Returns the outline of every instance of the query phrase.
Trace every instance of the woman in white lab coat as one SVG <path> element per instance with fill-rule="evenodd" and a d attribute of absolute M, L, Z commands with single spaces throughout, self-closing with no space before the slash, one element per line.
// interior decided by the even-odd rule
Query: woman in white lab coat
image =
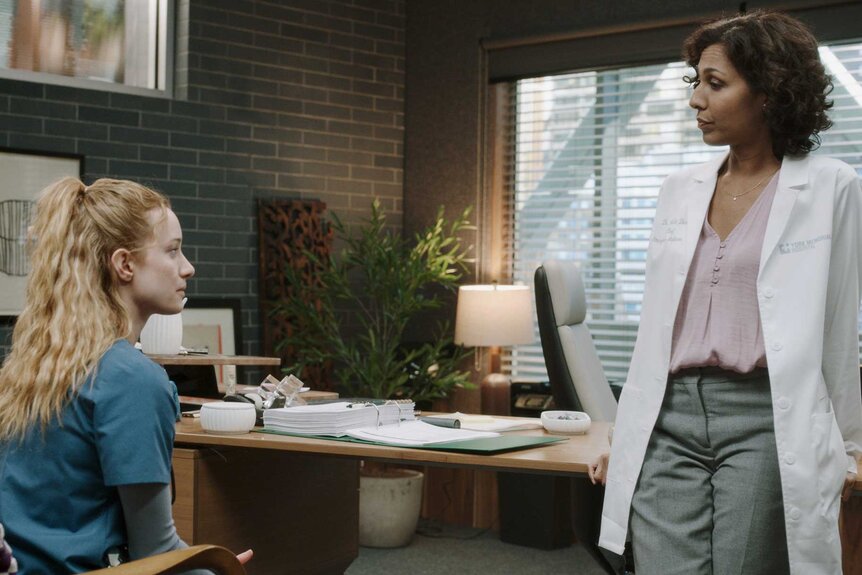
<path fill-rule="evenodd" d="M 594 479 L 607 480 L 600 545 L 621 554 L 630 527 L 637 575 L 661 574 L 834 575 L 842 572 L 837 519 L 842 491 L 848 497 L 855 479 L 862 438 L 858 336 L 859 287 L 862 268 L 862 193 L 856 171 L 840 161 L 807 155 L 819 144 L 818 132 L 832 126 L 826 114 L 831 83 L 819 58 L 815 39 L 802 24 L 783 14 L 760 11 L 704 25 L 687 39 L 683 52 L 693 69 L 691 102 L 706 144 L 729 145 L 729 153 L 709 163 L 671 175 L 662 185 L 649 248 L 641 322 L 629 373 L 617 413 L 615 434 L 606 479 L 600 461 L 591 468 Z"/>

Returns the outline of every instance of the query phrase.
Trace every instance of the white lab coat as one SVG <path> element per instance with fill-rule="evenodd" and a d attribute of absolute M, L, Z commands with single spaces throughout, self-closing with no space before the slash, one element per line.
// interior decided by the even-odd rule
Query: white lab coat
<path fill-rule="evenodd" d="M 763 242 L 757 292 L 773 400 L 774 423 L 783 496 L 791 573 L 795 575 L 841 574 L 838 520 L 840 490 L 847 471 L 856 469 L 856 458 L 862 448 L 862 408 L 857 324 L 862 266 L 862 190 L 856 172 L 845 163 L 825 157 L 784 158 Z M 636 346 L 618 409 L 603 511 L 600 546 L 621 554 L 626 540 L 631 501 L 650 437 L 662 403 L 669 367 L 674 320 L 686 277 L 716 183 L 718 169 L 725 157 L 670 175 L 662 186 L 648 252 L 645 291 Z"/>

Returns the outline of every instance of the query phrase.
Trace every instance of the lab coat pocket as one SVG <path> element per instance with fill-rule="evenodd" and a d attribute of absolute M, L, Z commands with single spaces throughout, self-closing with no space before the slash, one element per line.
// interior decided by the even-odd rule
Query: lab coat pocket
<path fill-rule="evenodd" d="M 813 445 L 815 452 L 816 473 L 821 513 L 828 515 L 833 510 L 837 511 L 838 501 L 846 474 L 846 458 L 842 436 L 835 420 L 835 414 L 831 411 L 823 413 L 816 413 L 811 416 L 812 422 Z"/>

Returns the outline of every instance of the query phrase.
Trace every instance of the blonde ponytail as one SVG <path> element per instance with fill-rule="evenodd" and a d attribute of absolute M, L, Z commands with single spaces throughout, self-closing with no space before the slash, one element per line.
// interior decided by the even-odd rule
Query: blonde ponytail
<path fill-rule="evenodd" d="M 88 187 L 75 178 L 65 178 L 43 190 L 37 202 L 35 219 L 31 228 L 30 255 L 31 270 L 27 285 L 26 304 L 14 327 L 12 349 L 0 372 L 0 441 L 22 436 L 37 421 L 43 428 L 60 413 L 109 347 L 118 339 L 128 336 L 131 328 L 128 314 L 119 295 L 117 282 L 109 265 L 110 256 L 118 248 L 137 250 L 152 240 L 153 227 L 147 217 L 149 210 L 170 208 L 167 199 L 155 191 L 130 181 L 101 179 Z"/>

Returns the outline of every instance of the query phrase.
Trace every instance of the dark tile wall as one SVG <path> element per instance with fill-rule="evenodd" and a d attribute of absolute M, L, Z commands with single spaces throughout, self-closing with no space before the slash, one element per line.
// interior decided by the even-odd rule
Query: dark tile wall
<path fill-rule="evenodd" d="M 256 197 L 320 198 L 348 224 L 368 215 L 372 197 L 378 196 L 396 226 L 401 225 L 402 203 L 405 0 L 192 0 L 188 6 L 180 2 L 178 23 L 188 20 L 187 37 L 181 30 L 178 44 L 188 43 L 177 60 L 177 98 L 144 97 L 0 79 L 0 146 L 85 154 L 86 182 L 102 176 L 135 179 L 158 188 L 169 196 L 183 226 L 188 256 L 198 271 L 190 286 L 190 297 L 238 297 L 242 299 L 244 353 L 260 353 L 260 320 L 258 310 Z M 0 325 L 0 357 L 7 353 L 12 329 Z"/>

